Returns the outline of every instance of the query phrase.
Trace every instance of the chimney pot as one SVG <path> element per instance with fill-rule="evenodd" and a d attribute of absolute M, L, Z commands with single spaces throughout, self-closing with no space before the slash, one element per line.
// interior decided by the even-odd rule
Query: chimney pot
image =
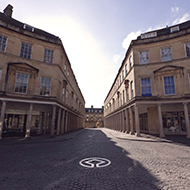
<path fill-rule="evenodd" d="M 13 10 L 13 6 L 9 4 L 4 10 L 4 14 L 9 17 L 12 17 Z"/>

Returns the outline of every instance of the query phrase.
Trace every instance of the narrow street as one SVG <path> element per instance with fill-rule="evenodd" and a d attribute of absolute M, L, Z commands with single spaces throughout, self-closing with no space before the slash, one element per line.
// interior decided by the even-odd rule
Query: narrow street
<path fill-rule="evenodd" d="M 67 190 L 134 190 L 167 189 L 169 190 L 190 189 L 190 144 L 188 139 L 184 139 L 184 142 L 175 141 L 177 137 L 173 138 L 172 140 L 160 138 L 148 135 L 144 135 L 141 137 L 137 137 L 127 134 L 103 128 L 104 129 L 84 129 L 53 138 L 36 138 L 27 140 L 17 139 L 5 139 L 0 142 L 0 179 L 1 189 L 6 190 L 22 189 L 31 190 L 41 189 L 48 190 L 58 189 Z M 86 162 L 81 160 L 92 157 L 91 161 Z"/>

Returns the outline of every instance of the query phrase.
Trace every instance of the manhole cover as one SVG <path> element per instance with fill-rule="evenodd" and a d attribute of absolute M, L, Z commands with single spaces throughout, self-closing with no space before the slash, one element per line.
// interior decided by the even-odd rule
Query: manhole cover
<path fill-rule="evenodd" d="M 110 162 L 108 159 L 96 157 L 91 157 L 93 158 L 86 158 L 80 161 L 79 164 L 84 167 L 91 168 L 100 168 L 105 167 L 111 164 L 111 160 Z"/>

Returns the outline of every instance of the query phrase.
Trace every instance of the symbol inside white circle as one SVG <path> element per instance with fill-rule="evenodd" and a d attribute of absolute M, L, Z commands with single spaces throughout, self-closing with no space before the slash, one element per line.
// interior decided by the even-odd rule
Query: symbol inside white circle
<path fill-rule="evenodd" d="M 96 168 L 94 167 L 99 168 L 105 167 L 111 164 L 111 160 L 110 162 L 108 159 L 96 157 L 91 157 L 93 158 L 86 158 L 80 161 L 79 164 L 84 167 L 91 168 Z"/>

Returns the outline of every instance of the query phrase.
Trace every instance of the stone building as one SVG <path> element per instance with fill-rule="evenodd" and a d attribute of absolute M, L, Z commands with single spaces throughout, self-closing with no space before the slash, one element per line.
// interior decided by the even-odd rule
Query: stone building
<path fill-rule="evenodd" d="M 85 108 L 85 128 L 95 128 L 104 127 L 104 110 L 103 106 L 102 108 L 94 108 L 92 105 L 91 108 Z"/>
<path fill-rule="evenodd" d="M 8 133 L 20 133 L 28 137 L 33 133 L 41 134 L 48 133 L 52 136 L 60 134 L 84 127 L 85 101 L 77 82 L 70 63 L 60 38 L 42 30 L 16 20 L 12 18 L 13 7 L 9 4 L 0 15 L 0 113 L 0 138 Z"/>
<path fill-rule="evenodd" d="M 127 51 L 124 59 L 104 103 L 105 128 L 106 127 L 122 131 L 139 136 L 141 132 L 160 135 L 161 138 L 168 134 L 185 135 L 190 139 L 190 127 L 189 123 L 190 101 L 190 21 L 188 21 L 177 25 L 141 34 L 137 39 L 132 41 Z"/>

